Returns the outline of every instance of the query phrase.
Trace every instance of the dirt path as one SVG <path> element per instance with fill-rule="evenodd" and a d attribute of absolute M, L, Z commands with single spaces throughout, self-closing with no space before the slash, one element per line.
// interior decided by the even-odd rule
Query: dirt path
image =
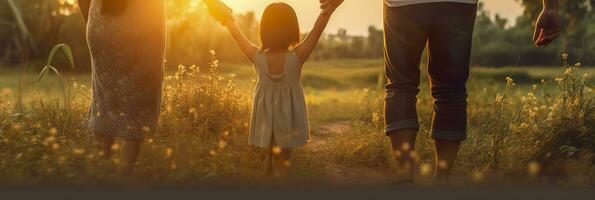
<path fill-rule="evenodd" d="M 324 167 L 325 180 L 326 184 L 335 185 L 358 185 L 391 184 L 392 176 L 388 169 L 381 169 L 363 165 L 358 165 L 342 163 L 331 157 L 329 158 L 320 157 L 317 161 L 322 163 Z M 336 121 L 324 123 L 316 127 L 313 127 L 312 141 L 307 148 L 308 153 L 315 154 L 326 155 L 323 152 L 333 147 L 331 141 L 344 134 L 348 134 L 351 130 L 351 121 Z"/>

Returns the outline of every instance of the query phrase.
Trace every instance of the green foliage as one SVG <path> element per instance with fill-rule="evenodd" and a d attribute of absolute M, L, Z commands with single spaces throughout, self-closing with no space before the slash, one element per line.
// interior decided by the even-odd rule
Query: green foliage
<path fill-rule="evenodd" d="M 73 56 L 72 51 L 69 45 L 65 44 L 58 44 L 52 48 L 49 54 L 48 59 L 46 63 L 46 66 L 52 66 L 53 64 L 54 58 L 56 55 L 57 51 L 61 49 L 67 58 L 70 63 L 70 65 L 73 69 L 75 68 L 74 64 L 74 60 Z"/>
<path fill-rule="evenodd" d="M 518 18 L 514 26 L 500 16 L 491 17 L 480 5 L 473 42 L 472 65 L 486 66 L 535 65 L 558 65 L 560 61 L 553 56 L 565 51 L 587 66 L 593 65 L 595 58 L 589 53 L 595 51 L 595 45 L 589 42 L 595 40 L 595 27 L 592 12 L 588 12 L 589 7 L 582 3 L 587 1 L 562 1 L 563 15 L 569 28 L 562 39 L 546 48 L 534 48 L 531 41 L 533 32 L 532 23 L 538 11 L 540 1 L 524 1 L 526 15 Z M 37 0 L 11 0 L 0 3 L 8 6 L 0 6 L 0 56 L 1 60 L 12 65 L 29 60 L 42 60 L 45 55 L 56 43 L 68 43 L 72 48 L 72 53 L 77 59 L 75 64 L 79 66 L 75 71 L 88 71 L 90 60 L 85 40 L 85 24 L 76 7 L 67 3 L 62 4 L 56 0 L 41 1 Z M 176 0 L 166 0 L 168 27 L 167 66 L 188 65 L 196 64 L 205 65 L 210 61 L 209 50 L 216 50 L 223 62 L 242 63 L 246 61 L 232 39 L 223 27 L 211 18 L 200 1 Z M 365 58 L 374 59 L 383 57 L 383 34 L 381 29 L 370 25 L 367 36 L 355 36 L 342 29 L 335 33 L 329 33 L 324 36 L 311 57 L 315 60 L 354 58 Z M 253 42 L 259 43 L 258 32 L 258 21 L 256 13 L 248 12 L 236 16 L 239 26 Z M 68 61 L 59 59 L 60 66 L 66 66 Z M 68 68 L 56 68 L 63 71 Z"/>
<path fill-rule="evenodd" d="M 75 57 L 84 57 L 79 55 L 87 54 L 84 41 L 84 24 L 78 21 L 81 17 L 73 14 L 76 10 L 75 5 L 70 4 L 65 1 L 51 1 L 21 0 L 17 1 L 11 0 L 0 2 L 0 20 L 7 23 L 0 23 L 0 55 L 3 59 L 0 61 L 11 64 L 16 64 L 24 61 L 33 60 L 41 60 L 46 54 L 55 44 L 66 42 L 73 44 L 77 44 L 84 47 L 75 49 Z"/>
<path fill-rule="evenodd" d="M 317 60 L 332 59 L 364 58 L 373 59 L 382 58 L 383 56 L 384 35 L 382 30 L 377 28 L 374 26 L 370 26 L 368 30 L 368 36 L 355 36 L 349 35 L 345 29 L 341 29 L 335 34 L 327 34 L 321 40 L 313 54 L 312 58 Z"/>
<path fill-rule="evenodd" d="M 20 41 L 15 38 L 15 42 L 16 46 L 20 47 L 25 45 L 20 44 L 20 42 L 24 42 L 28 45 L 31 45 L 32 48 L 36 48 L 33 38 L 29 30 L 29 29 L 25 23 L 21 10 L 18 8 L 14 1 L 15 0 L 7 0 L 6 2 L 8 5 L 14 17 L 14 21 L 16 21 L 16 26 L 18 27 L 20 34 Z M 13 24 L 8 23 L 4 26 L 9 26 Z"/>

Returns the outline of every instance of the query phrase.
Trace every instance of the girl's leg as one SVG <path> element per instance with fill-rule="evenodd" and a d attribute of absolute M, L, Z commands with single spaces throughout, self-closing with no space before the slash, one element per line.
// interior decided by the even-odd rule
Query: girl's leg
<path fill-rule="evenodd" d="M 137 159 L 140 152 L 141 146 L 141 142 L 143 141 L 124 141 L 122 147 L 122 156 L 121 154 L 122 160 L 122 164 L 120 169 L 118 170 L 122 173 L 127 174 L 131 173 L 135 165 Z"/>
<path fill-rule="evenodd" d="M 275 177 L 280 178 L 287 177 L 289 174 L 290 158 L 292 149 L 290 148 L 282 148 L 282 149 L 275 151 L 274 152 L 273 162 L 274 164 L 274 170 L 273 170 Z"/>
<path fill-rule="evenodd" d="M 272 147 L 268 147 L 264 149 L 265 155 L 266 153 L 265 164 L 265 175 L 268 176 L 273 176 L 273 152 Z"/>
<path fill-rule="evenodd" d="M 94 144 L 98 151 L 101 157 L 105 159 L 110 159 L 113 153 L 111 149 L 113 144 L 115 140 L 114 137 L 106 134 L 98 133 L 94 133 L 93 136 Z"/>

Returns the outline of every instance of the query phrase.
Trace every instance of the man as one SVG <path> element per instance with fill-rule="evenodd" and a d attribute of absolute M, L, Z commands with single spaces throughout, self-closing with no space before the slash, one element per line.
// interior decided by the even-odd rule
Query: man
<path fill-rule="evenodd" d="M 419 66 L 422 53 L 427 44 L 429 59 L 428 68 L 434 111 L 431 134 L 435 140 L 436 160 L 435 179 L 439 181 L 448 180 L 459 149 L 460 144 L 467 136 L 466 130 L 467 116 L 466 110 L 467 102 L 466 82 L 468 78 L 471 46 L 478 0 L 384 0 L 385 68 L 389 82 L 386 87 L 385 112 L 385 118 L 386 124 L 385 133 L 390 137 L 397 162 L 398 183 L 409 183 L 413 182 L 414 155 L 413 151 L 416 137 L 419 127 L 416 105 L 416 97 L 419 92 L 420 74 Z M 533 40 L 537 46 L 547 45 L 560 36 L 560 22 L 558 12 L 558 0 L 543 0 L 543 10 L 536 24 L 535 34 Z M 322 8 L 331 7 L 343 0 L 320 0 Z"/>

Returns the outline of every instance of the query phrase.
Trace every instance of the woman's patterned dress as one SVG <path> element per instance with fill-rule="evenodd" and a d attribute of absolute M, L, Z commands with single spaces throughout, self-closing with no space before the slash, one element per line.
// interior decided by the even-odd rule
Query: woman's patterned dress
<path fill-rule="evenodd" d="M 124 12 L 117 14 L 101 12 L 102 0 L 92 0 L 87 28 L 87 39 L 92 59 L 93 87 L 92 102 L 89 115 L 89 127 L 94 133 L 115 136 L 125 140 L 142 140 L 147 133 L 156 131 L 157 125 L 159 119 L 165 46 L 165 10 L 163 0 L 128 0 L 127 6 Z"/>

